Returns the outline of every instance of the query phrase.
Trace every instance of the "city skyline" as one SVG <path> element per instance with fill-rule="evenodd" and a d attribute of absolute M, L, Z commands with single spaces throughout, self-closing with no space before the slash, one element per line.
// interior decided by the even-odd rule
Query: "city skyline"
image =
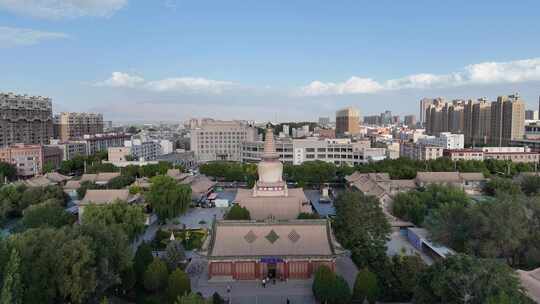
<path fill-rule="evenodd" d="M 538 4 L 528 0 L 518 4 L 485 2 L 453 4 L 382 4 L 345 2 L 337 5 L 321 2 L 300 2 L 293 4 L 228 2 L 215 4 L 172 1 L 139 2 L 124 0 L 89 0 L 70 5 L 62 0 L 51 2 L 36 0 L 20 2 L 0 0 L 0 15 L 4 21 L 0 26 L 0 62 L 7 72 L 0 75 L 0 91 L 52 97 L 55 111 L 90 111 L 105 113 L 105 119 L 117 121 L 176 121 L 196 117 L 213 117 L 219 119 L 252 119 L 260 121 L 316 120 L 320 116 L 334 116 L 335 111 L 348 106 L 359 108 L 362 116 L 379 113 L 389 109 L 398 115 L 413 114 L 418 117 L 418 101 L 424 97 L 436 97 L 472 99 L 487 96 L 490 101 L 499 96 L 519 92 L 529 109 L 537 109 L 540 79 L 540 43 L 533 38 L 540 27 L 535 21 L 534 9 Z M 497 22 L 502 18 L 508 18 L 508 10 L 520 15 L 520 22 Z"/>

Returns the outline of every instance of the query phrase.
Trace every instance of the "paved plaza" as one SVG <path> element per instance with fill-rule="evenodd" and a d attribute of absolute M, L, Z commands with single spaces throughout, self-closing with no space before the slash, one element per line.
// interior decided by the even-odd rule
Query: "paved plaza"
<path fill-rule="evenodd" d="M 264 289 L 260 281 L 235 281 L 228 279 L 213 278 L 212 280 L 208 280 L 208 272 L 205 259 L 194 257 L 188 269 L 192 284 L 192 290 L 200 293 L 209 298 L 215 291 L 224 297 L 230 297 L 233 304 L 246 304 L 250 303 L 271 304 L 277 304 L 286 303 L 287 299 L 293 304 L 312 304 L 316 303 L 312 293 L 312 280 L 289 280 L 285 282 L 278 281 L 274 284 L 267 284 Z M 338 258 L 336 262 L 336 272 L 344 277 L 352 289 L 358 271 L 351 259 L 346 256 Z M 230 287 L 230 294 L 227 293 L 227 287 Z"/>

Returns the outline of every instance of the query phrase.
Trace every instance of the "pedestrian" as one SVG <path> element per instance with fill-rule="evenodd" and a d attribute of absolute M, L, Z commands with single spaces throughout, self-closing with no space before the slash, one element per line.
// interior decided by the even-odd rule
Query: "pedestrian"
<path fill-rule="evenodd" d="M 231 286 L 229 284 L 227 287 L 227 294 L 230 294 L 231 290 Z"/>
<path fill-rule="evenodd" d="M 286 304 L 290 304 L 290 301 L 288 297 L 286 300 Z"/>

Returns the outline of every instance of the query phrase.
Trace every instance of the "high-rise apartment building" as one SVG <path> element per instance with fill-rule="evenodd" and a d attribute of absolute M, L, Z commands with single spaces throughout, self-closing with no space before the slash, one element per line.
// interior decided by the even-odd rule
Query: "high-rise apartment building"
<path fill-rule="evenodd" d="M 336 112 L 336 136 L 341 137 L 349 135 L 355 135 L 359 133 L 359 129 L 360 113 L 357 109 L 350 107 L 343 109 Z"/>
<path fill-rule="evenodd" d="M 426 112 L 428 108 L 433 102 L 434 100 L 430 98 L 424 98 L 420 100 L 420 112 L 419 121 L 422 127 L 424 125 L 426 121 Z"/>
<path fill-rule="evenodd" d="M 39 96 L 18 95 L 11 93 L 0 93 L 0 147 L 6 147 L 12 144 L 18 143 L 31 144 L 48 144 L 53 135 L 52 108 L 52 103 L 50 98 Z"/>
<path fill-rule="evenodd" d="M 436 98 L 427 108 L 425 118 L 425 123 L 426 133 L 432 135 L 436 135 L 442 132 L 463 133 L 465 128 L 465 102 L 462 100 L 455 100 L 450 103 L 446 102 L 441 98 Z"/>
<path fill-rule="evenodd" d="M 323 127 L 328 126 L 330 123 L 330 118 L 328 117 L 319 117 L 318 122 L 319 125 Z"/>
<path fill-rule="evenodd" d="M 525 104 L 518 94 L 506 96 L 499 96 L 495 102 L 491 103 L 491 141 L 492 145 L 499 146 L 508 145 L 513 140 L 523 139 L 524 133 L 525 109 Z"/>
<path fill-rule="evenodd" d="M 488 143 L 489 141 L 491 125 L 491 103 L 485 98 L 479 98 L 476 102 L 471 100 L 470 99 L 464 107 L 464 126 L 465 144 L 470 145 L 483 145 Z"/>
<path fill-rule="evenodd" d="M 196 128 L 190 130 L 190 143 L 191 149 L 194 153 L 195 157 L 198 162 L 204 162 L 220 160 L 240 161 L 242 153 L 241 148 L 241 143 L 245 141 L 255 141 L 257 137 L 257 131 L 252 125 L 239 121 L 220 121 L 206 120 Z"/>
<path fill-rule="evenodd" d="M 84 135 L 94 135 L 103 133 L 104 125 L 102 114 L 94 113 L 85 113 L 63 112 L 55 116 L 55 127 L 58 133 L 58 138 L 64 141 L 83 138 Z"/>
<path fill-rule="evenodd" d="M 415 115 L 408 115 L 404 116 L 404 124 L 410 127 L 414 127 L 416 124 L 416 119 Z"/>
<path fill-rule="evenodd" d="M 534 110 L 526 110 L 525 113 L 525 119 L 528 120 L 538 120 L 539 118 L 539 112 Z"/>

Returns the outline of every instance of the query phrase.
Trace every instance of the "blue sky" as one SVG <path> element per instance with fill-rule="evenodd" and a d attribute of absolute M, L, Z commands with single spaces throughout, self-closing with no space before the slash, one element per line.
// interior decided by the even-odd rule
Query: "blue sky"
<path fill-rule="evenodd" d="M 334 110 L 347 105 L 357 106 L 366 115 L 389 109 L 398 114 L 418 113 L 418 99 L 425 96 L 444 96 L 448 98 L 474 98 L 486 96 L 493 99 L 498 95 L 519 91 L 531 107 L 537 107 L 540 93 L 540 25 L 538 18 L 539 1 L 222 1 L 126 0 L 0 0 L 0 90 L 53 97 L 55 111 L 102 111 L 108 119 L 119 121 L 150 120 L 183 120 L 190 117 L 206 116 L 226 119 L 237 118 L 265 120 L 315 119 L 319 116 L 333 116 Z"/>

